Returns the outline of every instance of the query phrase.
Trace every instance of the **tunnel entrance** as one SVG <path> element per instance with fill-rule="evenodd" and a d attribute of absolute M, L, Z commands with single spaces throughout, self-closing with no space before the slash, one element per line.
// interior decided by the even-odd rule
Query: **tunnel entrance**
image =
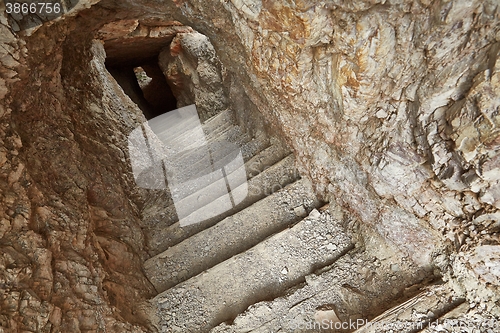
<path fill-rule="evenodd" d="M 177 109 L 177 101 L 157 61 L 146 63 L 144 65 L 134 68 L 135 75 L 138 81 L 146 101 L 151 105 L 154 116 L 160 115 L 166 112 Z M 146 77 L 146 81 L 142 79 Z"/>
<path fill-rule="evenodd" d="M 162 51 L 169 48 L 175 36 L 180 33 L 193 31 L 192 29 L 174 21 L 165 23 L 165 25 L 153 26 L 146 22 L 140 23 L 136 20 L 125 20 L 109 23 L 103 26 L 99 32 L 99 37 L 103 41 L 106 54 L 105 64 L 108 71 L 134 103 L 140 108 L 147 120 L 178 108 L 178 96 L 175 96 L 159 64 L 159 56 Z"/>
<path fill-rule="evenodd" d="M 115 79 L 124 91 L 141 110 L 147 120 L 149 120 L 165 113 L 177 109 L 177 101 L 162 71 L 157 62 L 157 59 L 150 59 L 142 63 L 136 64 L 125 64 L 119 65 L 106 62 L 106 67 L 108 71 Z"/>
<path fill-rule="evenodd" d="M 141 22 L 134 20 L 124 20 L 110 23 L 106 25 L 98 32 L 104 44 L 106 55 L 106 67 L 123 89 L 126 94 L 139 106 L 148 120 L 165 113 L 186 106 L 195 104 L 202 123 L 219 113 L 229 109 L 228 82 L 223 81 L 228 79 L 227 73 L 218 58 L 215 50 L 208 37 L 176 21 L 156 22 L 153 26 L 151 22 Z"/>

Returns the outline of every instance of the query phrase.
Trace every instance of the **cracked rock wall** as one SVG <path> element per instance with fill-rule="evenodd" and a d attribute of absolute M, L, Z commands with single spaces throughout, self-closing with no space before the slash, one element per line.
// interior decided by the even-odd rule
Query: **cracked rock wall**
<path fill-rule="evenodd" d="M 144 119 L 137 108 L 123 95 L 104 69 L 104 51 L 97 32 L 104 24 L 126 19 L 176 20 L 208 37 L 227 73 L 222 85 L 231 107 L 260 113 L 293 148 L 302 173 L 313 180 L 317 194 L 338 204 L 358 218 L 362 234 L 378 233 L 420 265 L 438 269 L 473 301 L 481 302 L 494 311 L 500 272 L 491 265 L 498 262 L 500 190 L 499 77 L 500 23 L 497 0 L 402 0 L 306 1 L 232 0 L 228 1 L 180 0 L 163 2 L 102 0 L 81 2 L 70 16 L 23 36 L 12 35 L 3 13 L 0 17 L 0 197 L 0 331 L 61 332 L 139 332 L 148 330 L 134 306 L 154 292 L 142 274 L 143 242 L 138 213 L 146 198 L 134 187 L 127 160 L 126 135 Z"/>
<path fill-rule="evenodd" d="M 153 288 L 142 273 L 142 234 L 138 225 L 137 207 L 142 203 L 142 194 L 133 189 L 131 179 L 126 178 L 127 158 L 124 152 L 125 133 L 132 130 L 143 116 L 127 98 L 116 94 L 118 90 L 104 66 L 105 53 L 102 44 L 80 36 L 72 38 L 68 36 L 73 26 L 60 24 L 49 28 L 42 27 L 33 39 L 16 39 L 3 24 L 2 37 L 11 36 L 7 44 L 13 51 L 3 55 L 2 62 L 18 74 L 9 78 L 9 71 L 3 71 L 2 76 L 11 91 L 1 101 L 0 198 L 2 205 L 0 212 L 0 332 L 143 332 L 142 328 L 133 325 L 142 322 L 132 306 L 153 294 Z"/>

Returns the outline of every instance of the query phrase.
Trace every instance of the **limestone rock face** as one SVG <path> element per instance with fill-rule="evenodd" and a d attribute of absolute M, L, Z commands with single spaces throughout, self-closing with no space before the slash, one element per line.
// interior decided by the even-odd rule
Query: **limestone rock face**
<path fill-rule="evenodd" d="M 215 50 L 207 37 L 197 32 L 177 34 L 171 43 L 169 48 L 162 51 L 159 55 L 159 64 L 163 71 L 165 76 L 172 87 L 176 96 L 179 107 L 195 104 L 200 106 L 198 109 L 202 122 L 228 108 L 227 97 L 223 88 L 222 67 L 216 54 Z"/>
<path fill-rule="evenodd" d="M 30 31 L 13 32 L 3 12 L 0 16 L 0 250 L 0 332 L 143 332 L 152 330 L 136 305 L 156 292 L 141 270 L 145 255 L 140 211 L 157 197 L 135 187 L 127 150 L 127 135 L 146 119 L 106 69 L 106 53 L 121 66 L 135 66 L 146 59 L 159 57 L 161 67 L 180 104 L 198 103 L 207 117 L 231 106 L 239 122 L 253 135 L 266 130 L 282 137 L 292 148 L 302 175 L 311 179 L 317 194 L 351 216 L 362 243 L 381 237 L 419 266 L 437 270 L 473 302 L 498 315 L 498 280 L 500 185 L 500 13 L 497 0 L 339 0 L 311 1 L 234 0 L 217 2 L 198 0 L 148 1 L 81 1 L 68 15 Z M 201 44 L 205 53 L 195 54 Z M 183 86 L 177 92 L 173 83 Z"/>
<path fill-rule="evenodd" d="M 118 87 L 104 68 L 105 53 L 101 43 L 64 38 L 66 28 L 54 27 L 43 34 L 25 42 L 12 36 L 10 44 L 24 54 L 18 65 L 13 58 L 11 68 L 17 72 L 17 82 L 9 85 L 10 93 L 2 102 L 1 231 L 0 271 L 1 301 L 0 327 L 6 332 L 45 332 L 120 331 L 139 332 L 143 330 L 128 323 L 140 321 L 132 309 L 135 303 L 152 294 L 154 289 L 141 272 L 142 236 L 138 223 L 136 203 L 126 171 L 127 166 L 123 143 L 126 139 L 127 126 L 133 130 L 136 119 L 144 117 L 123 93 L 117 95 Z M 77 53 L 72 53 L 75 47 L 81 50 Z"/>
<path fill-rule="evenodd" d="M 300 161 L 301 170 L 314 180 L 318 194 L 340 203 L 358 217 L 364 226 L 381 234 L 421 264 L 430 263 L 436 255 L 435 246 L 440 243 L 436 230 L 464 251 L 484 242 L 498 244 L 498 233 L 485 231 L 486 225 L 479 224 L 475 232 L 462 234 L 474 218 L 498 208 L 498 118 L 499 88 L 497 74 L 500 29 L 491 23 L 500 20 L 495 1 L 337 1 L 313 2 L 230 1 L 213 10 L 201 1 L 186 1 L 178 5 L 192 25 L 211 37 L 217 50 L 224 50 L 223 61 L 238 76 L 252 100 L 289 141 Z M 220 12 L 218 24 L 210 25 L 197 19 L 198 15 Z M 239 75 L 238 66 L 245 69 L 245 75 Z"/>

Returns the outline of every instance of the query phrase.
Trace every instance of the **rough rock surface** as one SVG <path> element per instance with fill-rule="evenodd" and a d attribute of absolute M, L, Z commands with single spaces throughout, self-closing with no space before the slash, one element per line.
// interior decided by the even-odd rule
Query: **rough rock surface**
<path fill-rule="evenodd" d="M 117 93 L 117 85 L 111 81 L 104 67 L 105 54 L 101 43 L 64 37 L 70 27 L 54 26 L 26 41 L 12 37 L 9 45 L 13 48 L 3 59 L 13 57 L 9 65 L 17 74 L 11 75 L 17 82 L 10 81 L 10 93 L 2 102 L 2 156 L 0 267 L 1 305 L 0 326 L 4 332 L 92 332 L 103 331 L 140 332 L 144 329 L 132 325 L 139 320 L 131 308 L 135 302 L 151 295 L 154 289 L 141 272 L 142 241 L 137 211 L 140 195 L 133 188 L 127 176 L 126 155 L 120 146 L 125 139 L 127 130 L 132 129 L 137 119 L 143 117 L 134 104 Z M 9 30 L 3 26 L 2 36 L 9 36 Z"/>
<path fill-rule="evenodd" d="M 197 32 L 183 33 L 177 34 L 172 41 L 169 48 L 163 50 L 159 55 L 159 64 L 163 71 L 165 76 L 174 88 L 174 93 L 177 97 L 179 107 L 186 106 L 195 103 L 201 107 L 198 110 L 201 120 L 204 121 L 213 116 L 228 108 L 227 97 L 223 88 L 223 69 L 216 54 L 215 50 L 207 37 Z"/>
<path fill-rule="evenodd" d="M 207 36 L 226 74 L 216 80 L 214 95 L 222 94 L 227 100 L 211 101 L 235 108 L 238 121 L 253 134 L 271 129 L 290 144 L 298 161 L 301 173 L 312 180 L 317 194 L 327 201 L 335 202 L 357 222 L 349 226 L 366 244 L 379 236 L 400 249 L 416 264 L 437 270 L 475 306 L 462 316 L 500 316 L 498 300 L 500 243 L 499 236 L 500 180 L 500 60 L 500 11 L 496 0 L 361 0 L 295 1 L 235 0 L 216 2 L 201 0 L 150 1 L 82 0 L 68 15 L 30 31 L 12 33 L 3 10 L 0 16 L 0 269 L 0 332 L 148 332 L 148 319 L 135 312 L 134 305 L 155 293 L 142 272 L 142 263 L 146 258 L 139 214 L 151 195 L 135 187 L 126 149 L 127 135 L 145 119 L 138 108 L 123 92 L 105 68 L 104 40 L 126 35 L 142 25 L 147 28 L 143 39 L 138 38 L 134 50 L 149 43 L 152 31 L 174 31 L 164 42 L 173 37 L 180 24 Z"/>

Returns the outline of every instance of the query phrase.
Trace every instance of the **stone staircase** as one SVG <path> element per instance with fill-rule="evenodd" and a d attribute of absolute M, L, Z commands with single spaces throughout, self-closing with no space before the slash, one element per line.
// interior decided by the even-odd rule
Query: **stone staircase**
<path fill-rule="evenodd" d="M 230 111 L 225 111 L 206 121 L 203 125 L 203 130 L 205 134 L 207 143 L 214 149 L 224 142 L 230 142 L 240 147 L 245 166 L 247 182 L 246 183 L 248 194 L 244 200 L 235 207 L 222 214 L 195 224 L 183 227 L 179 224 L 175 206 L 170 197 L 163 195 L 152 197 L 143 210 L 143 229 L 145 234 L 148 251 L 151 256 L 157 255 L 187 238 L 216 224 L 226 218 L 246 208 L 269 195 L 296 181 L 300 178 L 294 164 L 294 159 L 289 149 L 274 140 L 263 136 L 252 138 L 242 131 L 239 126 L 234 125 L 234 119 Z M 207 191 L 208 186 L 183 199 L 196 198 L 197 205 L 201 208 L 212 202 L 200 203 L 200 194 Z M 192 216 L 200 215 L 202 217 L 204 213 L 203 209 L 193 209 Z M 214 186 L 214 191 L 218 190 Z"/>
<path fill-rule="evenodd" d="M 141 306 L 159 332 L 210 332 L 214 333 L 263 332 L 380 332 L 365 323 L 392 317 L 388 314 L 377 317 L 384 311 L 396 305 L 395 313 L 405 313 L 397 307 L 426 301 L 430 297 L 447 297 L 451 303 L 441 306 L 436 300 L 434 316 L 440 316 L 464 302 L 453 296 L 451 290 L 419 294 L 420 290 L 429 285 L 434 275 L 424 268 L 416 267 L 397 251 L 389 246 L 383 249 L 356 248 L 344 229 L 345 221 L 332 215 L 328 206 L 318 200 L 309 181 L 298 176 L 293 155 L 283 146 L 266 138 L 253 139 L 245 136 L 232 120 L 230 113 L 222 113 L 207 121 L 203 127 L 209 141 L 226 140 L 237 143 L 242 149 L 248 181 L 248 195 L 245 200 L 228 212 L 198 224 L 181 227 L 176 219 L 175 208 L 171 202 L 162 211 L 154 210 L 154 204 L 145 210 L 144 229 L 151 258 L 144 262 L 144 272 L 159 294 Z M 412 297 L 417 297 L 415 302 L 411 303 Z"/>

